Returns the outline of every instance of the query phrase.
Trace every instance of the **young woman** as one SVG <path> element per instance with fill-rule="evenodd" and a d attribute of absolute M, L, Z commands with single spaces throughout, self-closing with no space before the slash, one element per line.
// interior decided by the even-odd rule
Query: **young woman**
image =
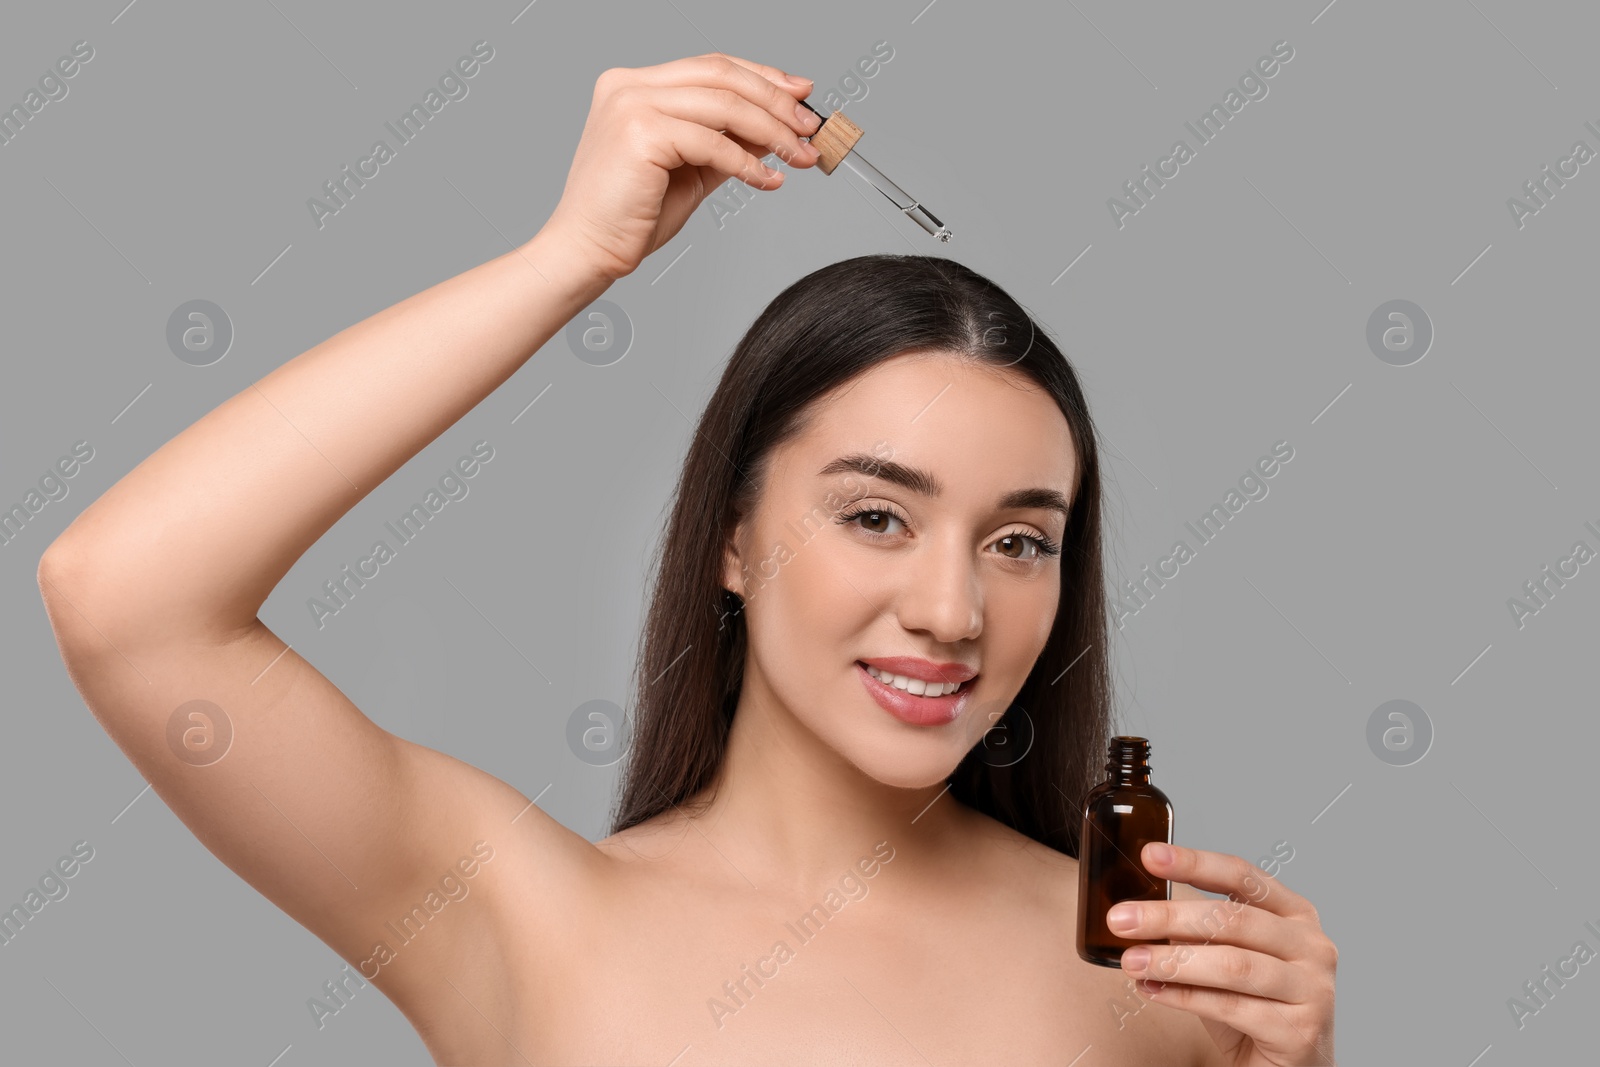
<path fill-rule="evenodd" d="M 401 301 L 287 362 L 177 435 L 94 502 L 43 555 L 39 584 L 69 673 L 99 722 L 204 846 L 332 948 L 401 1008 L 440 1064 L 1057 1063 L 1255 1067 L 1332 1064 L 1335 951 L 1309 902 L 1241 857 L 1182 847 L 1138 857 L 1174 898 L 1139 906 L 1127 936 L 1155 942 L 1142 963 L 1130 949 L 1120 971 L 1086 964 L 1075 953 L 1078 805 L 1103 764 L 1110 710 L 1096 437 L 1076 376 L 1052 341 L 994 283 L 948 260 L 874 255 L 822 268 L 778 296 L 741 341 L 693 437 L 662 551 L 639 664 L 631 753 L 614 834 L 595 845 L 564 828 L 498 778 L 378 728 L 255 615 L 296 559 L 365 494 L 481 401 L 581 310 L 675 234 L 706 194 L 731 175 L 770 191 L 784 182 L 758 161 L 770 151 L 802 168 L 815 163 L 807 80 L 720 53 L 600 75 L 562 199 L 544 227 L 523 246 Z M 225 758 L 197 767 L 170 738 L 189 708 L 213 706 L 233 733 Z M 416 904 L 459 870 L 472 895 L 448 907 Z M 427 929 L 399 942 L 396 916 Z"/>

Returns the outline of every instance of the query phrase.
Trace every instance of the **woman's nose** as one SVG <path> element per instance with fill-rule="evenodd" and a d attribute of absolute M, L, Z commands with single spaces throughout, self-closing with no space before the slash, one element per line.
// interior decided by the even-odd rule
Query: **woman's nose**
<path fill-rule="evenodd" d="M 982 624 L 982 592 L 976 566 L 970 552 L 956 542 L 924 549 L 900 575 L 905 586 L 897 592 L 899 622 L 907 629 L 926 631 L 942 644 L 953 644 L 978 637 Z"/>

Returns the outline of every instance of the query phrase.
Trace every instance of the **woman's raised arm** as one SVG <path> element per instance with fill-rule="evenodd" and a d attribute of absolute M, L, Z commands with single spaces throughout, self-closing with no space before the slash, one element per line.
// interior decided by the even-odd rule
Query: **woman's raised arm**
<path fill-rule="evenodd" d="M 705 55 L 648 68 L 608 70 L 600 76 L 561 201 L 544 227 L 526 244 L 388 307 L 283 364 L 176 435 L 92 503 L 45 552 L 38 571 L 41 590 L 68 672 L 97 719 L 167 803 L 216 856 L 350 960 L 369 952 L 377 923 L 485 838 L 492 849 L 526 800 L 498 779 L 381 730 L 255 617 L 263 601 L 297 559 L 354 504 L 500 385 L 575 314 L 677 232 L 704 196 L 731 175 L 765 189 L 782 183 L 758 161 L 768 150 L 808 167 L 817 154 L 798 139 L 816 120 L 794 104 L 809 89 L 770 67 Z M 545 836 L 551 850 L 579 857 L 586 842 L 531 811 L 515 832 Z M 231 748 L 209 765 L 184 746 L 231 727 Z M 576 868 L 551 863 L 552 879 Z"/>

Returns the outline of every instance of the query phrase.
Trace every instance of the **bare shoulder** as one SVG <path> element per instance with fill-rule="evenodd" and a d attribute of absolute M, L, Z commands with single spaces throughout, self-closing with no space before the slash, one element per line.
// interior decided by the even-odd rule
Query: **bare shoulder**
<path fill-rule="evenodd" d="M 979 811 L 967 809 L 971 835 L 982 843 L 988 854 L 986 865 L 1001 876 L 1027 875 L 1029 880 L 1040 879 L 1053 886 L 1069 886 L 1075 897 L 1079 864 L 1076 858 L 1042 843 Z"/>
<path fill-rule="evenodd" d="M 678 843 L 689 830 L 689 819 L 678 809 L 665 811 L 632 826 L 609 835 L 595 844 L 596 849 L 609 859 L 625 863 L 643 859 L 659 858 L 660 853 Z"/>
<path fill-rule="evenodd" d="M 609 876 L 621 886 L 630 886 L 636 892 L 650 882 L 655 893 L 691 892 L 705 871 L 705 839 L 693 822 L 699 811 L 693 806 L 675 806 L 595 842 L 595 853 L 601 857 Z"/>
<path fill-rule="evenodd" d="M 967 808 L 961 851 L 952 861 L 951 888 L 982 900 L 997 913 L 1025 923 L 1034 929 L 1071 933 L 1079 892 L 1079 859 L 1041 842 L 984 813 Z"/>

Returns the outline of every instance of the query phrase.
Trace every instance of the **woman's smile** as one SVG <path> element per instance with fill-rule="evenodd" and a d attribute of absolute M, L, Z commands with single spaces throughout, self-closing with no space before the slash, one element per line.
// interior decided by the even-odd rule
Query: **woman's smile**
<path fill-rule="evenodd" d="M 970 680 L 954 683 L 926 682 L 884 672 L 857 660 L 856 671 L 869 693 L 879 705 L 900 721 L 916 726 L 942 726 L 956 721 L 970 702 L 973 686 Z M 922 695 L 912 692 L 914 688 L 924 688 Z M 930 691 L 939 693 L 934 696 L 927 695 Z"/>

